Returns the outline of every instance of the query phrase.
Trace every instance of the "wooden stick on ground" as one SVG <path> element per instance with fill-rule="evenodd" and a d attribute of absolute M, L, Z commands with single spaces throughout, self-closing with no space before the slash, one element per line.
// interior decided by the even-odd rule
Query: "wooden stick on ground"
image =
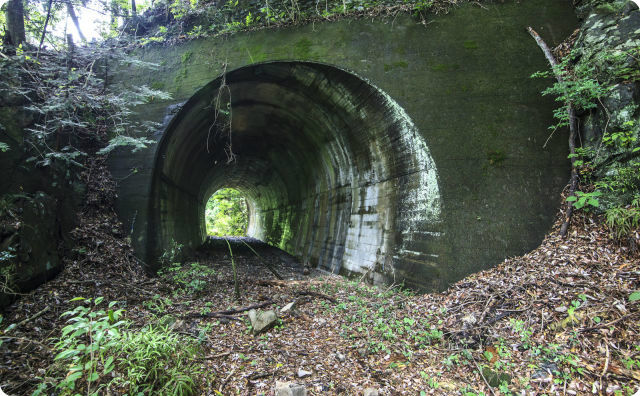
<path fill-rule="evenodd" d="M 310 291 L 299 291 L 295 294 L 300 295 L 313 296 L 325 299 L 334 303 L 338 303 L 336 299 L 332 297 L 322 293 Z"/>
<path fill-rule="evenodd" d="M 50 306 L 48 306 L 43 309 L 32 316 L 27 318 L 16 324 L 8 327 L 4 332 L 4 335 L 8 333 L 12 330 L 21 326 L 31 321 L 36 319 L 44 314 L 50 310 Z"/>
<path fill-rule="evenodd" d="M 570 182 L 569 197 L 574 196 L 577 188 L 578 180 L 578 175 L 575 163 L 575 141 L 577 133 L 577 119 L 574 108 L 569 101 L 566 105 L 569 121 L 569 127 L 570 131 L 569 138 L 569 146 L 571 166 L 572 166 Z M 539 34 L 532 28 L 528 26 L 527 30 L 537 43 L 543 52 L 551 66 L 558 82 L 562 82 L 564 78 L 555 70 L 558 64 L 551 51 Z M 569 203 L 566 210 L 565 218 L 561 227 L 560 232 L 561 237 L 566 237 L 573 210 L 573 204 Z"/>

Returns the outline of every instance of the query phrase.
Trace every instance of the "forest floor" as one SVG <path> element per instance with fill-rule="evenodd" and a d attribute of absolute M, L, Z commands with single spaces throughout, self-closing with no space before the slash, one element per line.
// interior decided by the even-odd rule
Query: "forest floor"
<path fill-rule="evenodd" d="M 507 259 L 496 267 L 464 278 L 442 293 L 416 295 L 399 287 L 378 287 L 313 270 L 306 275 L 301 264 L 283 252 L 255 241 L 248 241 L 263 259 L 259 259 L 239 240 L 232 241 L 233 258 L 237 267 L 240 298 L 235 300 L 231 257 L 220 241 L 159 277 L 150 277 L 139 268 L 109 206 L 109 189 L 91 189 L 75 234 L 78 245 L 60 275 L 14 302 L 5 312 L 0 341 L 0 386 L 8 395 L 29 394 L 48 376 L 56 351 L 54 345 L 68 319 L 59 316 L 83 302 L 70 299 L 104 297 L 105 301 L 118 301 L 133 329 L 152 323 L 168 326 L 180 336 L 195 340 L 202 351 L 194 358 L 200 369 L 197 395 L 273 394 L 277 381 L 302 384 L 309 394 L 376 394 L 439 394 L 488 395 L 511 394 L 636 394 L 640 389 L 640 265 L 637 254 L 613 242 L 606 227 L 585 213 L 574 215 L 568 239 L 557 238 L 558 222 L 538 248 L 523 256 Z M 275 327 L 255 336 L 244 308 L 253 305 L 279 313 Z M 285 280 L 277 280 L 262 261 L 274 266 Z M 279 311 L 293 301 L 295 307 L 285 312 Z M 236 307 L 237 313 L 221 312 Z M 106 175 L 101 185 L 110 185 Z"/>

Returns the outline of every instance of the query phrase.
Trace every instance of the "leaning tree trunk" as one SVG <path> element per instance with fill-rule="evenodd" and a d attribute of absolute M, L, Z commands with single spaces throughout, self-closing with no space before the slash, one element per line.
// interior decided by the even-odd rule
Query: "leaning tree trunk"
<path fill-rule="evenodd" d="M 70 17 L 77 31 L 80 38 L 83 42 L 87 42 L 86 38 L 81 30 L 78 19 L 73 6 L 70 0 L 66 2 L 67 6 L 67 10 Z"/>
<path fill-rule="evenodd" d="M 577 189 L 578 181 L 578 175 L 575 154 L 575 142 L 578 131 L 577 117 L 573 106 L 571 102 L 566 102 L 566 108 L 568 115 L 570 132 L 568 141 L 570 154 L 571 170 L 570 186 L 568 196 L 574 196 Z M 551 66 L 558 82 L 563 82 L 563 77 L 555 69 L 558 64 L 550 49 L 544 41 L 536 31 L 529 26 L 527 30 L 537 43 L 543 52 Z M 567 234 L 573 210 L 573 203 L 569 202 L 567 206 L 565 217 L 560 230 L 560 237 L 565 238 Z"/>
<path fill-rule="evenodd" d="M 9 0 L 7 4 L 6 13 L 6 20 L 8 37 L 5 39 L 7 43 L 16 47 L 25 42 L 24 12 L 24 8 L 22 0 Z"/>

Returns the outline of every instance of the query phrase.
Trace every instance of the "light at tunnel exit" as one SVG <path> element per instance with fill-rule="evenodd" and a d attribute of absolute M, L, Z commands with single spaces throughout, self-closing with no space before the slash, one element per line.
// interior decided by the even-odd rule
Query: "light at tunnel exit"
<path fill-rule="evenodd" d="M 205 207 L 205 215 L 206 233 L 210 236 L 246 236 L 248 225 L 248 205 L 246 200 L 240 191 L 232 188 L 223 188 L 215 192 L 209 199 Z"/>

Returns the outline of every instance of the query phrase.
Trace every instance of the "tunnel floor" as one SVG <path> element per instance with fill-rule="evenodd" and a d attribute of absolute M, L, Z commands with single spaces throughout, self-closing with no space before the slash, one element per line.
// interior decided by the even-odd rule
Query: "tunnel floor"
<path fill-rule="evenodd" d="M 297 280 L 317 276 L 325 272 L 308 268 L 305 272 L 305 264 L 286 252 L 278 248 L 252 237 L 242 237 L 232 236 L 224 237 L 208 236 L 206 241 L 196 252 L 192 259 L 212 268 L 223 278 L 231 274 L 232 269 L 231 262 L 230 247 L 236 265 L 239 277 L 241 282 L 264 279 L 273 279 L 275 275 L 266 267 L 269 265 L 286 280 Z"/>

